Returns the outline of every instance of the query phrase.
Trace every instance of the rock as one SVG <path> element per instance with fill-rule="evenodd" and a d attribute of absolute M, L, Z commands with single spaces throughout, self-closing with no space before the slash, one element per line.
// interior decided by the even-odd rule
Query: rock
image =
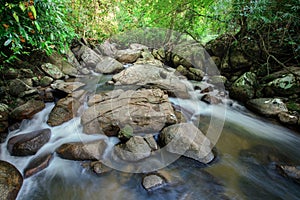
<path fill-rule="evenodd" d="M 94 173 L 98 174 L 98 175 L 106 173 L 112 171 L 112 169 L 106 166 L 100 161 L 94 161 L 90 163 L 90 166 Z"/>
<path fill-rule="evenodd" d="M 212 145 L 209 139 L 196 127 L 191 123 L 182 123 L 180 124 L 175 124 L 167 127 L 163 129 L 159 137 L 160 142 L 164 145 L 167 145 L 164 147 L 168 152 L 177 154 L 185 156 L 206 164 L 210 162 L 215 158 L 212 152 Z"/>
<path fill-rule="evenodd" d="M 209 104 L 217 104 L 222 103 L 222 100 L 216 97 L 209 94 L 205 94 L 201 99 L 201 101 L 203 101 Z"/>
<path fill-rule="evenodd" d="M 257 85 L 257 78 L 255 74 L 251 72 L 247 72 L 245 73 L 233 83 L 230 89 L 230 96 L 234 99 L 239 100 L 243 102 L 245 102 L 250 99 L 251 99 L 255 96 L 255 92 Z"/>
<path fill-rule="evenodd" d="M 5 161 L 0 161 L 0 199 L 7 200 L 15 200 L 17 197 L 19 190 L 20 190 L 23 183 L 23 179 L 21 174 L 16 167 L 15 167 L 11 164 Z"/>
<path fill-rule="evenodd" d="M 129 49 L 125 49 L 127 50 L 118 50 L 116 53 L 116 58 L 119 62 L 124 63 L 134 63 L 141 55 L 141 51 L 137 50 Z"/>
<path fill-rule="evenodd" d="M 144 50 L 148 50 L 148 47 L 144 45 L 136 43 L 132 43 L 131 45 L 130 43 L 130 48 L 133 50 L 141 50 L 139 51 Z"/>
<path fill-rule="evenodd" d="M 67 143 L 62 145 L 57 149 L 56 150 L 57 154 L 62 158 L 72 160 L 101 160 L 107 146 L 106 142 L 104 140 L 100 139 L 95 141 L 89 142 L 77 142 Z"/>
<path fill-rule="evenodd" d="M 49 129 L 41 129 L 43 130 L 34 131 L 27 133 L 21 134 L 13 137 L 8 140 L 8 142 L 7 146 L 8 150 L 12 156 L 24 156 L 33 155 L 43 146 L 49 141 L 51 134 L 51 130 Z"/>
<path fill-rule="evenodd" d="M 68 97 L 61 99 L 60 99 L 52 110 L 47 121 L 47 125 L 48 124 L 51 126 L 56 126 L 61 125 L 61 124 L 70 120 L 76 116 L 77 111 L 80 105 L 79 101 L 73 98 L 68 96 Z"/>
<path fill-rule="evenodd" d="M 143 177 L 142 184 L 145 189 L 145 190 L 150 191 L 152 191 L 161 187 L 166 184 L 166 180 L 161 175 L 157 174 L 150 174 Z"/>
<path fill-rule="evenodd" d="M 32 70 L 31 69 L 23 68 L 21 70 L 20 68 L 20 73 L 23 78 L 30 78 L 34 77 L 34 74 Z"/>
<path fill-rule="evenodd" d="M 95 72 L 106 74 L 113 74 L 119 72 L 124 69 L 124 67 L 121 63 L 114 59 L 109 57 L 105 57 L 103 60 L 96 65 Z"/>
<path fill-rule="evenodd" d="M 32 88 L 21 80 L 19 79 L 15 79 L 9 82 L 9 93 L 13 96 L 17 97 L 21 95 L 20 94 L 24 93 L 26 91 L 31 89 Z"/>
<path fill-rule="evenodd" d="M 90 107 L 85 111 L 81 118 L 82 125 L 84 126 L 84 132 L 88 134 L 104 133 L 109 136 L 116 136 L 120 130 L 127 125 L 132 126 L 134 134 L 139 133 L 152 133 L 160 131 L 166 124 L 173 124 L 177 122 L 173 109 L 167 95 L 160 89 L 143 89 L 135 91 L 129 90 L 125 91 L 118 96 L 113 97 L 115 98 L 105 100 Z M 111 94 L 106 96 L 112 96 Z"/>
<path fill-rule="evenodd" d="M 188 81 L 181 79 L 176 75 L 174 70 L 171 70 L 148 64 L 142 65 L 136 64 L 128 68 L 113 76 L 113 81 L 122 85 L 145 85 L 154 87 L 162 89 L 167 91 L 169 95 L 181 98 L 189 98 L 190 96 L 188 92 L 194 89 Z"/>
<path fill-rule="evenodd" d="M 65 93 L 70 94 L 86 84 L 79 82 L 67 82 L 60 80 L 58 80 L 56 81 L 52 84 L 51 83 L 51 88 L 65 92 Z"/>
<path fill-rule="evenodd" d="M 88 102 L 88 106 L 91 106 L 97 103 L 98 103 L 111 99 L 118 98 L 124 91 L 120 89 L 116 89 L 110 92 L 105 92 L 97 94 L 95 94 L 89 98 Z"/>
<path fill-rule="evenodd" d="M 278 115 L 279 113 L 284 112 L 288 112 L 288 110 L 286 107 L 285 103 L 283 103 L 281 99 L 277 98 L 260 98 L 256 99 L 252 99 L 247 102 L 246 105 L 249 109 L 253 111 L 268 117 L 274 117 Z"/>
<path fill-rule="evenodd" d="M 27 178 L 36 174 L 44 169 L 48 167 L 53 157 L 53 154 L 47 154 L 43 155 L 39 155 L 36 157 L 30 160 L 26 167 L 25 166 L 24 173 L 24 177 Z"/>
<path fill-rule="evenodd" d="M 239 48 L 233 47 L 232 46 L 229 58 L 229 61 L 231 65 L 231 69 L 233 69 L 235 71 L 241 69 L 250 68 L 252 64 L 252 62 L 248 60 L 245 56 L 242 50 L 237 49 Z"/>
<path fill-rule="evenodd" d="M 192 67 L 188 68 L 188 69 L 181 65 L 179 65 L 176 70 L 176 71 L 182 75 L 187 77 L 189 80 L 193 80 L 200 81 L 202 80 L 205 74 L 204 73 L 204 72 L 199 69 L 193 68 Z"/>
<path fill-rule="evenodd" d="M 42 70 L 48 75 L 54 79 L 60 79 L 65 76 L 64 75 L 61 71 L 57 66 L 50 63 L 46 63 L 42 65 L 41 66 Z"/>
<path fill-rule="evenodd" d="M 225 83 L 227 82 L 227 78 L 225 76 L 219 75 L 215 75 L 211 77 L 210 78 L 209 83 L 213 84 L 214 85 L 218 86 L 220 85 L 224 87 Z"/>
<path fill-rule="evenodd" d="M 105 42 L 99 45 L 96 45 L 96 51 L 100 51 L 98 52 L 101 53 L 103 55 L 107 56 L 114 57 L 117 51 L 116 44 L 113 43 L 112 45 L 107 39 L 106 41 L 103 41 Z"/>
<path fill-rule="evenodd" d="M 292 74 L 286 74 L 282 77 L 278 78 L 268 83 L 267 85 L 273 92 L 275 94 L 284 96 L 288 96 L 294 94 L 300 93 L 300 85 L 297 81 L 296 77 Z"/>
<path fill-rule="evenodd" d="M 34 116 L 33 115 L 39 112 L 45 108 L 45 104 L 43 101 L 33 100 L 29 100 L 24 104 L 16 108 L 12 111 L 10 115 L 11 119 L 16 120 L 30 119 Z"/>
<path fill-rule="evenodd" d="M 300 166 L 296 166 L 282 165 L 277 165 L 276 167 L 279 173 L 285 177 L 287 177 L 291 179 L 299 184 L 300 184 Z"/>
<path fill-rule="evenodd" d="M 20 73 L 18 69 L 12 68 L 8 68 L 5 72 L 5 78 L 10 79 L 15 79 L 19 77 Z"/>
<path fill-rule="evenodd" d="M 133 135 L 133 128 L 129 125 L 125 125 L 125 127 L 121 128 L 118 134 L 118 138 L 122 140 L 126 140 L 130 139 Z"/>
<path fill-rule="evenodd" d="M 152 134 L 146 134 L 144 137 L 144 139 L 148 144 L 152 151 L 158 150 L 158 148 L 159 148 L 157 143 L 154 138 Z"/>
<path fill-rule="evenodd" d="M 282 123 L 287 124 L 293 125 L 297 125 L 299 117 L 295 115 L 292 115 L 286 112 L 282 112 L 278 114 L 279 119 Z"/>
<path fill-rule="evenodd" d="M 114 154 L 116 155 L 123 160 L 128 161 L 134 162 L 137 161 L 144 159 L 150 156 L 151 154 L 151 149 L 146 141 L 143 137 L 139 136 L 133 136 L 124 144 L 118 145 L 114 147 Z"/>
<path fill-rule="evenodd" d="M 8 105 L 1 103 L 0 104 L 0 121 L 4 121 L 8 120 L 9 114 L 10 113 Z"/>
<path fill-rule="evenodd" d="M 50 62 L 58 67 L 61 71 L 62 72 L 67 75 L 72 76 L 77 76 L 78 72 L 77 68 L 75 66 L 79 67 L 79 65 L 73 61 L 70 62 L 66 61 L 66 60 L 63 56 L 56 52 L 53 52 L 49 57 Z M 71 64 L 69 63 L 75 63 L 74 64 L 74 66 Z M 70 52 L 68 52 L 69 54 L 70 56 Z"/>
<path fill-rule="evenodd" d="M 48 76 L 44 76 L 43 79 L 42 77 L 39 83 L 40 86 L 45 87 L 49 86 L 53 81 L 53 79 L 52 78 Z"/>

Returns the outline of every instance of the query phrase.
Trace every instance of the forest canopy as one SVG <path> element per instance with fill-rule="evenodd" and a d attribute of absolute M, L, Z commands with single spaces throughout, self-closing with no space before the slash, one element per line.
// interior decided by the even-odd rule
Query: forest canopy
<path fill-rule="evenodd" d="M 197 41 L 204 43 L 224 33 L 233 35 L 237 38 L 245 36 L 249 31 L 256 31 L 265 38 L 265 32 L 276 34 L 283 42 L 293 46 L 295 56 L 299 55 L 300 47 L 299 37 L 297 33 L 299 32 L 300 12 L 300 2 L 296 0 L 221 0 L 217 1 L 209 0 L 158 0 L 154 1 L 142 0 L 129 0 L 125 1 L 115 0 L 93 0 L 89 1 L 85 0 L 48 0 L 10 1 L 1 0 L 0 15 L 0 29 L 1 55 L 0 62 L 8 62 L 33 49 L 42 49 L 49 53 L 54 49 L 63 53 L 70 43 L 73 38 L 79 37 L 83 37 L 87 39 L 100 42 L 114 35 L 125 31 L 148 27 L 163 28 L 175 30 L 188 35 Z"/>

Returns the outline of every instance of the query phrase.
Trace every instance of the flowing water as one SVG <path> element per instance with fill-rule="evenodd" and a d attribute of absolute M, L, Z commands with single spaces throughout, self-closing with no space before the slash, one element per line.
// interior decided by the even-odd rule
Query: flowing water
<path fill-rule="evenodd" d="M 300 186 L 278 174 L 275 168 L 275 163 L 288 160 L 296 165 L 300 165 L 300 136 L 288 129 L 251 113 L 247 109 L 231 100 L 226 100 L 230 103 L 219 105 L 209 105 L 198 100 L 186 100 L 170 98 L 171 103 L 179 106 L 188 113 L 192 113 L 190 117 L 198 118 L 199 127 L 205 134 L 212 128 L 212 132 L 221 131 L 215 138 L 217 158 L 213 163 L 207 166 L 202 165 L 190 159 L 182 157 L 158 172 L 165 175 L 169 181 L 167 185 L 153 192 L 146 192 L 141 185 L 143 174 L 133 174 L 121 172 L 114 170 L 101 175 L 97 175 L 90 171 L 83 168 L 80 162 L 61 159 L 55 155 L 49 166 L 37 174 L 24 180 L 23 186 L 18 196 L 18 200 L 37 199 L 61 200 L 72 199 L 76 200 L 87 199 L 93 200 L 104 199 L 131 199 L 135 200 L 152 199 L 183 199 L 187 200 L 202 199 L 291 199 L 300 199 Z M 47 152 L 51 152 L 63 143 L 79 141 L 86 141 L 103 138 L 112 146 L 117 140 L 98 135 L 84 135 L 79 116 L 57 127 L 50 127 L 45 123 L 54 103 L 48 103 L 43 111 L 35 115 L 33 119 L 23 121 L 20 128 L 9 133 L 8 139 L 16 135 L 44 128 L 50 128 L 52 133 L 50 141 L 38 151 L 38 155 Z M 1 145 L 1 159 L 12 163 L 22 172 L 33 156 L 19 157 L 10 156 L 6 148 L 7 141 Z M 218 120 L 223 127 L 213 127 Z"/>

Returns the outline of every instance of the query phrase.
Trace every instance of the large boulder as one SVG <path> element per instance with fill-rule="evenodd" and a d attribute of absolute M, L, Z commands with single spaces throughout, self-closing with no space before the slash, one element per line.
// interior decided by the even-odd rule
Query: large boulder
<path fill-rule="evenodd" d="M 95 51 L 98 52 L 99 52 L 99 54 L 107 56 L 114 57 L 117 51 L 118 51 L 116 47 L 117 46 L 114 42 L 113 44 L 111 43 L 107 40 L 105 41 L 101 44 L 100 45 L 96 45 Z"/>
<path fill-rule="evenodd" d="M 45 154 L 39 155 L 30 160 L 30 161 L 27 165 L 24 170 L 24 177 L 27 178 L 35 174 L 36 174 L 44 169 L 48 167 L 53 157 L 53 154 L 49 153 L 51 154 L 47 153 L 49 154 Z"/>
<path fill-rule="evenodd" d="M 270 117 L 275 117 L 280 113 L 284 112 L 288 112 L 288 110 L 284 102 L 282 102 L 282 100 L 278 98 L 260 98 L 256 99 L 252 99 L 247 102 L 246 106 L 251 110 L 265 116 Z"/>
<path fill-rule="evenodd" d="M 141 51 L 139 50 L 129 49 L 125 49 L 127 50 L 118 50 L 116 53 L 116 58 L 119 62 L 126 63 L 134 63 L 141 55 Z"/>
<path fill-rule="evenodd" d="M 25 92 L 26 91 L 33 89 L 27 84 L 23 81 L 19 79 L 15 79 L 9 82 L 9 87 L 8 85 L 9 92 L 11 95 L 16 97 L 21 96 L 22 96 Z"/>
<path fill-rule="evenodd" d="M 144 176 L 142 181 L 142 185 L 145 189 L 147 191 L 152 191 L 156 189 L 160 188 L 164 185 L 166 184 L 166 179 L 159 174 L 149 174 L 145 176 Z"/>
<path fill-rule="evenodd" d="M 47 121 L 47 123 L 51 126 L 56 126 L 61 125 L 61 124 L 70 120 L 76 116 L 77 111 L 80 105 L 79 101 L 72 97 L 68 96 L 66 98 L 60 99 L 52 110 Z"/>
<path fill-rule="evenodd" d="M 257 84 L 257 78 L 255 74 L 251 72 L 247 72 L 245 73 L 233 83 L 230 89 L 230 96 L 234 99 L 239 100 L 243 102 L 245 102 L 250 99 L 252 99 L 255 95 Z"/>
<path fill-rule="evenodd" d="M 185 156 L 206 164 L 210 162 L 214 159 L 214 155 L 212 152 L 212 145 L 209 139 L 196 127 L 191 123 L 180 123 L 182 124 L 177 124 L 169 126 L 163 129 L 159 137 L 160 141 L 165 147 L 168 152 L 177 154 Z"/>
<path fill-rule="evenodd" d="M 19 190 L 20 190 L 23 183 L 23 179 L 21 174 L 16 167 L 15 167 L 11 164 L 5 161 L 0 161 L 0 199 L 7 200 L 15 200 L 17 197 Z"/>
<path fill-rule="evenodd" d="M 160 131 L 165 126 L 168 124 L 173 124 L 177 122 L 172 106 L 168 99 L 168 96 L 161 89 L 142 89 L 140 90 L 129 90 L 125 91 L 118 96 L 108 95 L 106 96 L 114 96 L 114 98 L 105 100 L 94 105 L 88 108 L 81 117 L 81 121 L 84 127 L 84 132 L 88 134 L 104 133 L 109 136 L 118 134 L 119 130 L 128 125 L 133 128 L 133 133 L 152 133 Z"/>
<path fill-rule="evenodd" d="M 46 63 L 42 65 L 41 66 L 42 70 L 48 75 L 54 79 L 60 79 L 64 77 L 64 75 L 61 71 L 57 66 L 50 63 Z"/>
<path fill-rule="evenodd" d="M 186 76 L 189 80 L 193 80 L 200 81 L 202 80 L 205 74 L 202 70 L 195 68 L 189 67 L 191 68 L 185 68 L 184 66 L 180 65 L 179 65 L 176 70 L 178 72 L 182 75 Z"/>
<path fill-rule="evenodd" d="M 285 96 L 288 96 L 294 94 L 300 93 L 300 85 L 295 76 L 296 75 L 290 74 L 286 74 L 279 78 L 277 78 L 267 84 L 267 88 L 268 86 L 269 90 L 272 90 L 274 94 Z M 298 73 L 300 74 L 300 70 Z"/>
<path fill-rule="evenodd" d="M 66 60 L 63 56 L 56 52 L 53 52 L 49 57 L 50 62 L 55 65 L 65 74 L 71 76 L 77 76 L 78 72 L 77 68 L 75 67 L 71 64 Z"/>
<path fill-rule="evenodd" d="M 58 148 L 56 149 L 56 153 L 62 158 L 72 160 L 101 160 L 107 146 L 106 142 L 104 140 L 100 139 L 95 141 L 89 142 L 77 142 L 67 143 L 62 145 Z"/>
<path fill-rule="evenodd" d="M 118 145 L 114 147 L 114 152 L 117 156 L 123 160 L 128 161 L 134 162 L 139 160 L 144 159 L 150 156 L 151 154 L 151 149 L 147 142 L 143 137 L 139 136 L 133 136 L 124 144 Z"/>
<path fill-rule="evenodd" d="M 49 129 L 41 129 L 43 130 L 34 131 L 27 133 L 21 134 L 13 137 L 8 140 L 7 148 L 11 155 L 16 156 L 24 156 L 33 155 L 45 144 L 49 141 L 51 134 L 51 130 Z"/>
<path fill-rule="evenodd" d="M 123 64 L 122 64 L 116 60 L 110 57 L 105 57 L 103 60 L 96 65 L 95 72 L 106 74 L 113 74 L 119 72 L 124 68 Z"/>
<path fill-rule="evenodd" d="M 51 83 L 51 88 L 64 92 L 68 94 L 70 94 L 86 84 L 79 82 L 67 82 L 60 80 L 58 80 L 56 81 L 52 84 Z"/>
<path fill-rule="evenodd" d="M 11 119 L 16 120 L 18 120 L 29 119 L 33 117 L 33 115 L 44 109 L 45 105 L 46 104 L 42 101 L 34 100 L 29 100 L 29 101 L 22 105 L 16 108 L 12 111 L 10 115 Z"/>
<path fill-rule="evenodd" d="M 113 79 L 116 84 L 127 85 L 141 85 L 139 86 L 145 85 L 151 87 L 161 88 L 163 90 L 167 91 L 169 95 L 181 98 L 189 98 L 190 96 L 188 92 L 192 90 L 192 86 L 190 85 L 188 81 L 176 75 L 174 69 L 168 69 L 148 64 L 142 65 L 136 64 L 132 66 L 113 76 Z"/>

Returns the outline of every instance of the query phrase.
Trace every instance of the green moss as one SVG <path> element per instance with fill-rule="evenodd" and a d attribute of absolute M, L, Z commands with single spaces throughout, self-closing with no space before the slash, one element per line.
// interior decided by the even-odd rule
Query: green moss
<path fill-rule="evenodd" d="M 288 102 L 286 105 L 288 109 L 288 110 L 295 111 L 299 112 L 300 114 L 300 104 L 299 104 L 295 102 Z"/>

